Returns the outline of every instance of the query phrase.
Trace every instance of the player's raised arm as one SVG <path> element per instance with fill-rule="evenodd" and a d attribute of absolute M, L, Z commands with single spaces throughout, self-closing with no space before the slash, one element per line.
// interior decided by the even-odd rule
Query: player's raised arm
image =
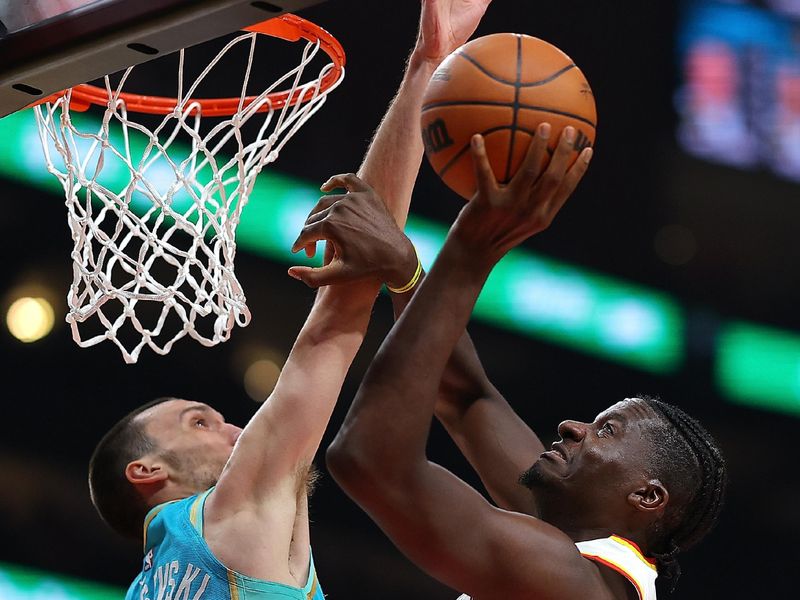
<path fill-rule="evenodd" d="M 495 503 L 502 508 L 535 515 L 536 509 L 532 496 L 519 482 L 519 477 L 545 449 L 534 431 L 524 422 L 490 381 L 467 331 L 465 331 L 454 349 L 441 380 L 434 413 L 476 472 Z M 396 319 L 400 316 L 423 279 L 424 273 L 415 288 L 405 293 L 391 293 Z"/>
<path fill-rule="evenodd" d="M 457 344 L 441 382 L 439 401 L 436 408 L 436 415 L 479 475 L 495 501 L 501 507 L 527 512 L 531 510 L 530 496 L 517 482 L 518 476 L 543 449 L 538 437 L 517 415 L 489 381 L 466 331 Z M 404 84 L 375 138 L 374 144 L 387 151 L 370 153 L 365 159 L 360 172 L 366 181 L 373 184 L 384 196 L 409 201 L 423 151 L 421 137 L 415 133 L 419 127 L 423 92 L 434 69 L 446 56 L 470 37 L 490 0 L 456 0 L 423 2 L 418 43 L 410 58 Z M 414 292 L 413 286 L 408 292 L 391 294 L 396 316 L 401 313 Z"/>
<path fill-rule="evenodd" d="M 423 144 L 419 133 L 422 99 L 431 76 L 443 59 L 469 39 L 476 29 L 491 0 L 422 0 L 418 37 L 408 60 L 404 76 L 398 91 L 375 134 L 357 175 L 383 198 L 392 215 L 401 228 L 405 224 L 413 190 L 423 155 Z M 302 267 L 292 269 L 291 274 L 314 287 L 348 280 L 344 275 L 337 273 L 331 278 L 331 271 Z M 324 204 L 314 209 L 313 214 L 329 208 L 331 204 Z M 324 186 L 325 191 L 331 191 L 335 183 L 331 181 Z"/>
<path fill-rule="evenodd" d="M 296 341 L 274 391 L 245 429 L 212 499 L 212 507 L 226 506 L 232 511 L 243 501 L 257 504 L 279 492 L 280 498 L 293 493 L 317 449 L 349 366 L 363 339 L 372 305 L 383 277 L 390 282 L 410 276 L 416 265 L 407 266 L 402 255 L 397 265 L 381 265 L 383 272 L 377 273 L 365 262 L 355 263 L 358 257 L 331 246 L 326 266 L 320 269 L 296 267 L 289 270 L 292 275 L 311 284 L 321 274 L 358 272 L 362 281 L 344 286 L 328 286 L 320 291 L 311 312 Z M 440 60 L 472 34 L 490 0 L 425 0 L 422 4 L 421 30 L 399 91 L 378 130 L 360 170 L 361 179 L 353 175 L 335 176 L 322 187 L 327 191 L 342 187 L 345 193 L 323 198 L 311 214 L 313 219 L 349 210 L 360 201 L 375 197 L 375 192 L 385 197 L 387 207 L 398 223 L 405 222 L 412 187 L 421 158 L 422 146 L 417 136 L 408 135 L 409 129 L 417 131 L 419 108 L 427 79 Z M 379 246 L 388 236 L 374 235 L 362 228 L 351 232 L 373 256 L 380 253 Z"/>
<path fill-rule="evenodd" d="M 448 472 L 428 462 L 425 451 L 430 423 L 444 369 L 465 327 L 479 293 L 494 265 L 511 247 L 547 227 L 585 172 L 592 150 L 585 150 L 573 168 L 566 170 L 573 146 L 574 130 L 567 129 L 546 171 L 539 171 L 550 129 L 542 126 L 533 141 L 525 164 L 507 187 L 498 186 L 490 170 L 481 137 L 472 143 L 480 185 L 477 196 L 465 206 L 451 230 L 433 269 L 385 341 L 370 368 L 344 424 L 328 454 L 328 464 L 338 482 L 415 562 L 449 585 L 477 594 L 508 595 L 537 590 L 548 598 L 569 592 L 580 598 L 596 584 L 567 537 L 548 525 L 528 517 L 520 528 L 519 516 L 492 508 L 477 493 Z M 549 576 L 558 562 L 575 567 L 556 582 Z"/>
<path fill-rule="evenodd" d="M 408 206 L 422 157 L 423 147 L 419 133 L 421 108 L 424 91 L 433 72 L 445 57 L 468 40 L 477 27 L 491 0 L 423 0 L 421 7 L 420 23 L 417 42 L 409 59 L 407 71 L 401 88 L 375 136 L 372 146 L 374 151 L 367 154 L 358 174 L 382 196 L 401 226 L 405 223 L 405 212 L 401 215 L 392 207 L 396 204 Z"/>
<path fill-rule="evenodd" d="M 410 57 L 402 85 L 373 139 L 372 146 L 359 171 L 359 176 L 381 194 L 400 225 L 404 222 L 423 151 L 421 137 L 418 133 L 423 94 L 433 71 L 446 56 L 466 41 L 473 33 L 491 0 L 430 0 L 423 2 L 417 43 Z M 517 483 L 517 477 L 543 449 L 537 436 L 515 413 L 489 382 L 466 332 L 455 350 L 442 381 L 440 401 L 437 405 L 437 415 L 478 473 L 498 505 L 521 511 L 530 510 L 529 496 Z M 340 265 L 329 269 L 294 268 L 291 273 L 314 287 L 347 280 L 349 273 L 342 270 Z M 320 233 L 316 239 L 324 239 L 321 225 L 336 197 L 324 202 L 315 210 L 309 225 L 316 224 L 312 231 Z M 401 312 L 414 292 L 414 287 L 405 293 L 391 295 L 396 314 Z M 398 286 L 389 286 L 399 288 L 411 280 L 407 278 Z M 409 248 L 402 246 L 400 251 L 407 252 Z"/>

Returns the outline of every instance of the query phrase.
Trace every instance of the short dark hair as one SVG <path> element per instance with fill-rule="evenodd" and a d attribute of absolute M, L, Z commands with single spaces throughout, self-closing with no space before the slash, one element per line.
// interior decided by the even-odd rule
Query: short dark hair
<path fill-rule="evenodd" d="M 125 537 L 141 539 L 143 532 L 143 521 L 150 507 L 127 479 L 125 473 L 126 466 L 133 460 L 140 458 L 156 449 L 157 445 L 145 432 L 144 424 L 136 420 L 137 416 L 152 407 L 175 398 L 171 397 L 161 397 L 144 404 L 122 418 L 106 433 L 97 445 L 89 461 L 88 480 L 91 500 L 102 519 L 113 529 Z"/>
<path fill-rule="evenodd" d="M 657 524 L 651 553 L 657 561 L 660 577 L 672 592 L 680 575 L 680 568 L 676 556 L 700 542 L 716 524 L 723 505 L 727 483 L 727 469 L 722 453 L 716 441 L 698 421 L 676 406 L 656 398 L 639 395 L 656 412 L 663 426 L 653 445 L 651 456 L 655 474 L 665 485 L 676 502 L 668 509 L 662 522 Z"/>

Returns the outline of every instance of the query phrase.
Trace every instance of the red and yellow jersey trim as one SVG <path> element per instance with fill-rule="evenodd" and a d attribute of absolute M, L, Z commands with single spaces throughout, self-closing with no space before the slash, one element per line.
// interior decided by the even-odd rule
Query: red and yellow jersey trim
<path fill-rule="evenodd" d="M 657 572 L 657 569 L 655 560 L 645 557 L 637 545 L 631 541 L 616 535 L 612 535 L 611 539 L 631 549 L 637 557 L 639 559 L 648 567 Z"/>
<path fill-rule="evenodd" d="M 658 574 L 654 561 L 645 557 L 637 545 L 633 542 L 617 535 L 605 538 L 576 542 L 579 552 L 584 558 L 605 566 L 617 572 L 632 584 L 635 589 L 640 600 L 656 600 L 656 593 L 655 582 Z"/>
<path fill-rule="evenodd" d="M 600 563 L 616 571 L 626 578 L 635 588 L 640 599 L 640 600 L 644 600 L 645 596 L 643 591 L 638 581 L 623 567 L 605 558 L 596 555 L 585 553 L 580 553 L 586 558 Z"/>

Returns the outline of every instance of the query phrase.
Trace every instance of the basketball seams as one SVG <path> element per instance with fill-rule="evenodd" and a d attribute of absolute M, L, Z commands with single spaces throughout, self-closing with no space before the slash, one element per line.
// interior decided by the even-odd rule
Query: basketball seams
<path fill-rule="evenodd" d="M 522 40 L 521 36 L 517 34 L 517 77 L 514 85 L 515 91 L 512 113 L 511 133 L 509 143 L 505 174 L 502 183 L 507 184 L 510 178 L 510 172 L 515 142 L 517 125 L 518 121 L 519 108 L 520 86 L 522 74 Z"/>
<path fill-rule="evenodd" d="M 520 81 L 519 85 L 524 88 L 531 87 L 535 87 L 547 84 L 556 79 L 575 68 L 577 68 L 577 64 L 571 63 L 562 68 L 551 75 L 543 79 L 533 82 L 529 82 L 525 83 Z"/>
<path fill-rule="evenodd" d="M 459 159 L 470 149 L 470 142 L 462 146 L 440 170 L 436 172 L 439 177 L 443 177 L 450 168 L 459 161 Z M 492 128 L 479 132 L 481 136 L 486 137 L 491 134 L 499 131 L 510 130 L 510 126 L 505 125 Z M 518 126 L 514 133 L 523 133 L 532 138 L 535 136 L 535 130 L 531 130 L 523 127 Z M 549 147 L 545 150 L 551 155 L 553 154 L 553 149 Z"/>
<path fill-rule="evenodd" d="M 460 160 L 460 159 L 470 147 L 470 143 L 469 142 L 461 146 L 463 147 L 457 151 L 437 173 L 438 177 L 443 177 L 452 166 Z M 480 136 L 486 137 L 492 133 L 509 129 L 511 128 L 506 125 L 492 128 L 479 132 Z"/>
<path fill-rule="evenodd" d="M 463 58 L 485 75 L 491 79 L 499 83 L 511 86 L 530 87 L 535 87 L 547 84 L 573 69 L 578 67 L 575 63 L 570 63 L 544 78 L 533 82 L 521 82 L 521 73 L 518 73 L 517 81 L 508 80 L 492 73 L 488 70 L 469 54 L 462 50 L 457 50 L 456 55 Z M 519 36 L 520 48 L 522 38 Z"/>
<path fill-rule="evenodd" d="M 468 142 L 457 151 L 437 173 L 440 178 L 470 149 L 470 143 Z M 493 133 L 500 131 L 511 130 L 510 125 L 504 125 L 491 128 L 478 132 L 481 136 L 486 137 Z M 525 133 L 532 137 L 534 132 L 518 126 L 515 131 Z"/>
<path fill-rule="evenodd" d="M 484 101 L 480 100 L 470 101 L 456 100 L 458 101 L 448 101 L 436 102 L 425 105 L 421 111 L 422 113 L 435 108 L 444 107 L 467 106 L 482 106 L 514 108 L 514 102 Z M 524 104 L 520 103 L 517 107 L 521 110 L 530 110 L 543 112 L 571 118 L 586 124 L 596 130 L 596 124 L 590 120 L 580 115 L 548 107 Z"/>
<path fill-rule="evenodd" d="M 580 70 L 567 55 L 546 42 L 520 34 L 509 33 L 490 36 L 471 42 L 451 55 L 441 77 L 435 79 L 429 86 L 423 103 L 421 124 L 426 143 L 426 153 L 434 170 L 450 188 L 467 199 L 473 192 L 475 183 L 469 153 L 471 136 L 478 133 L 485 137 L 493 171 L 499 184 L 507 185 L 539 123 L 550 121 L 557 130 L 572 124 L 578 131 L 577 149 L 590 145 L 595 135 L 597 119 L 591 95 L 586 99 L 587 83 Z"/>

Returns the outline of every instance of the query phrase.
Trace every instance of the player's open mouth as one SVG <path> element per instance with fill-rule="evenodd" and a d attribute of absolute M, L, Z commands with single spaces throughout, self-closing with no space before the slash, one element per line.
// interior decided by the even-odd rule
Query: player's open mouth
<path fill-rule="evenodd" d="M 567 463 L 569 458 L 563 446 L 563 442 L 556 442 L 551 445 L 551 452 L 557 455 L 561 458 Z"/>

